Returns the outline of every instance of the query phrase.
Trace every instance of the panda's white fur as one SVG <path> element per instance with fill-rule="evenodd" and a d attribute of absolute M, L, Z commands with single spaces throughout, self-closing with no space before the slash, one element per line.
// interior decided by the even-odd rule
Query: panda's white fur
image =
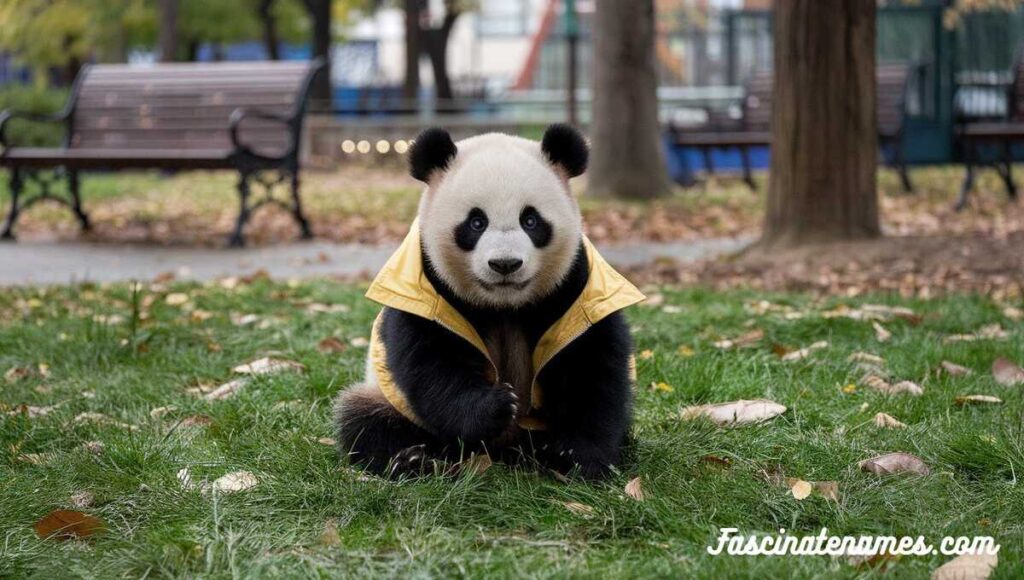
<path fill-rule="evenodd" d="M 465 139 L 456 144 L 458 153 L 447 169 L 432 175 L 422 195 L 418 210 L 424 249 L 439 276 L 459 296 L 477 307 L 514 308 L 530 303 L 551 293 L 565 277 L 581 242 L 582 222 L 578 206 L 568 186 L 568 175 L 548 159 L 538 142 L 504 134 L 492 133 Z M 474 207 L 483 210 L 489 223 L 473 250 L 467 252 L 458 247 L 452 233 Z M 550 243 L 538 249 L 520 225 L 520 213 L 528 206 L 534 207 L 546 221 L 555 225 Z M 493 259 L 520 259 L 524 264 L 511 275 L 503 277 L 487 265 Z"/>

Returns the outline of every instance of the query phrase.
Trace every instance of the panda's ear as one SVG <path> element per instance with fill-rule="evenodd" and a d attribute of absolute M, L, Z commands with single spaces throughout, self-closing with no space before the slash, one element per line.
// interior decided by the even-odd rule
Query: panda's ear
<path fill-rule="evenodd" d="M 578 176 L 585 172 L 587 167 L 589 150 L 585 140 L 577 130 L 567 124 L 552 124 L 545 132 L 541 145 L 542 150 L 551 163 L 561 167 L 570 178 Z"/>
<path fill-rule="evenodd" d="M 409 152 L 410 175 L 421 182 L 427 182 L 436 171 L 445 171 L 457 153 L 457 148 L 448 132 L 438 128 L 431 128 L 422 132 L 416 139 Z"/>

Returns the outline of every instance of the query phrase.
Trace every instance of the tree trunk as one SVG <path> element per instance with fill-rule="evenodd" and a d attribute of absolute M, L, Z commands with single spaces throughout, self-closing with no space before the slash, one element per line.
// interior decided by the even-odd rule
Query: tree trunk
<path fill-rule="evenodd" d="M 274 0 L 260 0 L 259 9 L 259 16 L 262 24 L 264 45 L 269 59 L 275 61 L 280 60 L 279 47 L 279 40 L 277 32 L 276 20 L 273 13 Z"/>
<path fill-rule="evenodd" d="M 405 77 L 403 87 L 403 96 L 410 102 L 418 98 L 420 86 L 419 65 L 419 58 L 421 53 L 420 42 L 420 20 L 422 9 L 422 0 L 404 0 L 405 12 Z"/>
<path fill-rule="evenodd" d="M 311 100 L 311 110 L 318 111 L 329 111 L 332 106 L 332 87 L 330 77 L 331 14 L 331 0 L 305 0 L 306 7 L 313 25 L 313 31 L 312 54 L 314 58 L 322 58 L 327 64 L 320 74 L 315 78 L 311 86 L 310 96 Z"/>
<path fill-rule="evenodd" d="M 425 40 L 426 50 L 431 62 L 434 79 L 436 96 L 439 102 L 439 110 L 454 110 L 454 95 L 447 68 L 447 47 L 451 32 L 460 13 L 454 6 L 454 2 L 446 2 L 446 12 L 442 25 L 438 28 L 432 28 L 425 30 L 421 30 L 421 37 Z"/>
<path fill-rule="evenodd" d="M 178 0 L 159 0 L 159 30 L 160 62 L 173 62 L 177 60 L 178 33 L 177 27 Z"/>
<path fill-rule="evenodd" d="M 670 191 L 668 175 L 660 144 L 655 59 L 655 24 L 653 0 L 597 0 L 594 21 L 593 48 L 594 57 L 593 102 L 591 128 L 592 154 L 588 181 L 590 195 L 644 199 L 660 196 Z"/>
<path fill-rule="evenodd" d="M 880 234 L 876 181 L 877 150 L 875 52 L 876 0 L 776 0 L 774 20 L 775 33 L 774 52 L 775 72 L 772 125 L 771 170 L 763 247 L 783 247 L 823 241 L 876 237 Z"/>

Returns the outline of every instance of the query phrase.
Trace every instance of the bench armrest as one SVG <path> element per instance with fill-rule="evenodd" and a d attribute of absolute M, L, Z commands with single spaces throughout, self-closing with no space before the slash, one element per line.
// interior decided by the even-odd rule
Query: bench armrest
<path fill-rule="evenodd" d="M 68 117 L 68 112 L 63 112 L 52 114 L 42 114 L 27 112 L 5 110 L 0 112 L 0 150 L 5 151 L 11 147 L 7 142 L 6 132 L 8 121 L 15 119 L 21 119 L 33 122 L 48 122 L 63 123 L 67 121 Z"/>
<path fill-rule="evenodd" d="M 241 108 L 237 108 L 231 114 L 229 120 L 229 130 L 232 143 L 235 148 L 250 151 L 252 150 L 241 142 L 239 135 L 240 126 L 244 119 L 249 118 L 253 118 L 265 120 L 275 121 L 287 126 L 287 129 L 294 135 L 295 129 L 294 125 L 296 117 L 292 115 L 283 114 L 257 110 Z"/>

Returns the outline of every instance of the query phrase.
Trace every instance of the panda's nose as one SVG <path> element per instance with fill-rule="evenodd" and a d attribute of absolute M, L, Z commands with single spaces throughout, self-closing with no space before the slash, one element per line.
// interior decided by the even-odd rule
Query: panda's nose
<path fill-rule="evenodd" d="M 523 265 L 523 260 L 516 258 L 503 258 L 499 259 L 492 259 L 488 261 L 490 268 L 501 275 L 508 275 L 517 271 Z"/>

